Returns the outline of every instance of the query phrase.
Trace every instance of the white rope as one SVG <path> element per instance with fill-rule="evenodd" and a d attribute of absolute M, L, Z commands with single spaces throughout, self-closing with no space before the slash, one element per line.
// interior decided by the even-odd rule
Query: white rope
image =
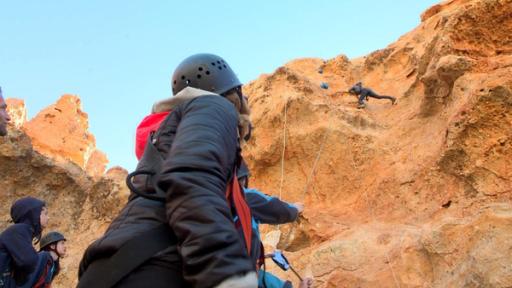
<path fill-rule="evenodd" d="M 309 187 L 311 181 L 314 176 L 316 168 L 324 148 L 328 136 L 332 130 L 332 123 L 333 123 L 331 115 L 329 115 L 328 120 L 329 118 L 329 124 L 325 133 L 322 141 L 316 156 L 311 172 L 308 177 L 303 193 L 301 197 L 302 202 L 304 202 L 304 199 Z M 331 101 L 328 101 L 328 106 L 330 110 L 328 114 L 331 114 L 333 110 Z M 329 100 L 329 96 L 325 93 L 325 98 Z"/>
<path fill-rule="evenodd" d="M 325 133 L 316 157 L 313 167 L 309 176 L 302 196 L 303 201 L 307 191 L 311 180 L 314 176 L 315 171 L 329 134 L 332 131 L 331 126 L 333 122 L 331 117 L 329 117 L 330 121 L 326 132 Z M 393 277 L 395 283 L 395 287 L 401 287 L 396 274 L 391 263 L 391 258 L 390 260 L 389 252 L 385 249 L 385 254 L 388 265 Z M 364 193 L 368 208 L 371 216 L 374 222 L 377 222 L 373 207 L 371 207 L 368 196 L 368 192 L 365 188 L 365 193 Z M 328 104 L 331 110 L 329 114 L 333 112 L 331 100 Z M 330 100 L 327 95 L 326 94 L 326 98 Z"/>
<path fill-rule="evenodd" d="M 288 97 L 287 97 L 285 102 L 284 115 L 283 134 L 283 145 L 282 149 L 281 166 L 281 177 L 279 191 L 279 199 L 281 199 L 282 195 L 282 191 L 284 183 L 284 168 L 285 160 L 286 140 L 286 135 L 287 115 Z"/>
<path fill-rule="evenodd" d="M 327 130 L 324 134 L 323 141 L 322 139 L 321 145 L 319 149 L 310 174 L 308 177 L 301 199 L 304 201 L 304 198 L 308 190 L 310 182 L 313 177 L 318 163 L 321 155 L 323 151 L 327 137 L 331 130 L 330 125 L 329 126 Z"/>

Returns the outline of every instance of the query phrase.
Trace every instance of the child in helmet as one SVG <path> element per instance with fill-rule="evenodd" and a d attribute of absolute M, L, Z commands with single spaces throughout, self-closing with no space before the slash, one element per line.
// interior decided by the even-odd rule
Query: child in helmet
<path fill-rule="evenodd" d="M 49 222 L 48 211 L 44 201 L 31 197 L 25 197 L 16 201 L 12 206 L 10 212 L 13 224 L 0 234 L 0 288 L 8 288 L 19 287 L 27 282 L 31 273 L 35 270 L 38 262 L 38 255 L 32 244 L 34 239 L 39 240 L 43 229 Z"/>
<path fill-rule="evenodd" d="M 26 284 L 20 288 L 50 288 L 53 280 L 58 274 L 60 271 L 60 258 L 66 257 L 66 238 L 59 232 L 53 231 L 48 233 L 41 238 L 39 257 L 37 268 L 31 275 Z"/>

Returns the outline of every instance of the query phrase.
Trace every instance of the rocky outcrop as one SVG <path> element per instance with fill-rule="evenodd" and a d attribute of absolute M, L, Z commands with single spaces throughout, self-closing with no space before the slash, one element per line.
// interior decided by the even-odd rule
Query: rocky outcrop
<path fill-rule="evenodd" d="M 315 278 L 317 287 L 509 287 L 512 283 L 510 263 L 511 252 L 509 248 L 512 243 L 512 206 L 508 203 L 481 207 L 480 212 L 461 218 L 447 215 L 422 224 L 416 224 L 381 222 L 372 222 L 350 227 L 324 243 L 295 252 L 288 252 L 287 256 L 290 262 Z M 272 271 L 295 282 L 294 276 L 275 269 L 274 263 L 269 263 Z"/>
<path fill-rule="evenodd" d="M 423 102 L 422 113 L 423 116 L 430 116 L 434 115 L 448 102 L 456 80 L 470 69 L 472 65 L 472 60 L 463 56 L 447 55 L 440 58 L 438 62 L 434 64 L 430 64 L 434 67 L 429 67 L 424 76 L 420 79 L 424 85 L 425 93 L 425 98 Z"/>
<path fill-rule="evenodd" d="M 19 128 L 27 122 L 27 111 L 26 109 L 24 100 L 12 98 L 8 98 L 10 99 L 6 99 L 7 109 L 8 113 L 11 118 L 11 124 L 17 128 Z"/>
<path fill-rule="evenodd" d="M 31 138 L 35 149 L 43 154 L 58 160 L 69 160 L 75 163 L 82 168 L 89 172 L 94 176 L 100 176 L 104 173 L 108 160 L 104 153 L 96 149 L 96 144 L 94 136 L 88 130 L 88 115 L 82 110 L 81 101 L 76 95 L 63 95 L 57 102 L 38 113 L 33 119 L 23 125 L 24 130 Z"/>
<path fill-rule="evenodd" d="M 254 127 L 253 136 L 244 149 L 244 155 L 251 169 L 251 185 L 290 202 L 305 202 L 306 209 L 297 223 L 261 228 L 267 251 L 281 248 L 299 273 L 313 275 L 319 287 L 512 287 L 511 227 L 512 221 L 512 20 L 512 0 L 454 0 L 441 3 L 424 12 L 419 26 L 390 45 L 361 58 L 349 59 L 343 55 L 327 60 L 315 58 L 295 60 L 245 86 L 243 92 L 249 95 Z M 102 154 L 94 152 L 94 139 L 87 131 L 87 120 L 76 97 L 66 95 L 55 105 L 40 113 L 27 131 L 30 137 L 14 129 L 9 137 L 0 139 L 0 186 L 5 200 L 0 207 L 5 212 L 14 199 L 23 195 L 35 195 L 48 201 L 51 213 L 56 213 L 52 225 L 70 235 L 70 257 L 66 259 L 59 287 L 74 286 L 77 265 L 84 248 L 104 230 L 126 200 L 128 192 L 123 182 L 128 172 L 120 167 L 111 168 L 104 177 L 94 180 L 89 174 L 101 175 Z M 364 110 L 356 109 L 356 99 L 343 93 L 357 80 L 379 93 L 397 97 L 400 104 L 393 106 L 387 101 L 371 99 Z M 283 272 L 267 260 L 267 269 L 298 284 L 293 274 Z M 56 139 L 41 140 L 46 132 Z M 53 161 L 61 156 L 73 161 Z M 55 131 L 68 131 L 65 137 Z M 0 220 L 7 220 L 7 214 L 2 214 Z"/>
<path fill-rule="evenodd" d="M 106 154 L 101 151 L 97 149 L 95 149 L 93 153 L 88 157 L 87 162 L 85 167 L 85 171 L 90 175 L 96 177 L 101 177 L 105 172 L 108 162 L 109 162 Z"/>

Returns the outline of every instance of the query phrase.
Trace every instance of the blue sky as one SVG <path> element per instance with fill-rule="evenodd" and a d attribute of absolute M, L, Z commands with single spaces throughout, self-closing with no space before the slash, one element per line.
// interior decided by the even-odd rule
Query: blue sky
<path fill-rule="evenodd" d="M 137 124 L 149 110 L 153 102 L 170 95 L 170 75 L 180 61 L 191 54 L 203 52 L 218 54 L 226 59 L 244 82 L 249 82 L 263 73 L 268 73 L 292 59 L 303 57 L 318 57 L 327 59 L 343 54 L 353 58 L 385 47 L 418 25 L 420 13 L 439 1 L 429 0 L 341 0 L 219 1 L 126 1 L 112 0 L 106 1 L 90 0 L 86 1 L 24 0 L 24 1 L 0 1 L 0 84 L 6 97 L 15 97 L 25 99 L 30 118 L 43 108 L 53 103 L 64 93 L 78 94 L 82 100 L 84 111 L 89 114 L 90 129 L 97 139 L 97 146 L 109 156 L 111 166 L 120 165 L 132 171 L 136 164 L 134 153 L 134 131 Z"/>

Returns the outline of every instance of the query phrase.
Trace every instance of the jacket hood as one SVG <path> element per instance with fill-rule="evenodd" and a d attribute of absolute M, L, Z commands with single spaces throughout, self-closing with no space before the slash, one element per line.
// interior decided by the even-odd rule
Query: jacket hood
<path fill-rule="evenodd" d="M 153 105 L 151 113 L 153 114 L 158 113 L 171 111 L 175 107 L 180 104 L 187 101 L 201 96 L 216 95 L 222 97 L 220 95 L 207 91 L 191 87 L 186 87 L 177 94 L 175 95 L 157 102 Z"/>
<path fill-rule="evenodd" d="M 36 198 L 32 197 L 25 197 L 18 200 L 12 205 L 10 213 L 12 219 L 15 224 L 22 223 L 28 224 L 33 227 L 34 231 L 34 235 L 39 235 L 42 229 L 40 223 L 40 217 L 43 207 L 45 207 L 45 202 Z"/>
<path fill-rule="evenodd" d="M 177 94 L 175 95 L 157 102 L 153 105 L 151 113 L 155 114 L 172 111 L 176 106 L 180 104 L 198 97 L 207 96 L 217 96 L 225 98 L 232 103 L 233 103 L 238 110 L 239 122 L 239 136 L 241 145 L 245 143 L 250 137 L 252 126 L 250 119 L 250 110 L 246 99 L 241 99 L 243 103 L 238 103 L 238 108 L 229 94 L 225 97 L 215 93 L 191 87 L 186 87 Z M 142 150 L 143 152 L 147 139 L 148 133 L 145 133 L 141 139 L 143 139 Z M 158 127 L 163 120 L 161 117 L 157 127 Z M 240 99 L 237 95 L 235 98 Z"/>

